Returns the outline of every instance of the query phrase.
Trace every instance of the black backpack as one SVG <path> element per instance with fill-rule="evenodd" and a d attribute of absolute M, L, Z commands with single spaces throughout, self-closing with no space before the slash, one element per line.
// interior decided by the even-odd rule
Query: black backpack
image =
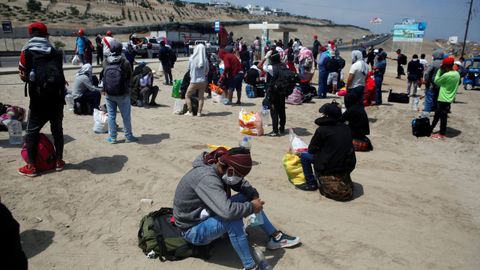
<path fill-rule="evenodd" d="M 273 84 L 273 94 L 277 96 L 281 96 L 286 97 L 292 94 L 297 82 L 299 82 L 299 78 L 298 74 L 292 71 L 284 64 L 283 64 L 273 66 L 274 74 L 276 73 L 277 75 L 276 79 Z"/>
<path fill-rule="evenodd" d="M 418 138 L 419 137 L 427 137 L 431 135 L 432 130 L 430 124 L 429 117 L 424 117 L 426 118 L 414 118 L 412 121 L 412 134 Z"/>
<path fill-rule="evenodd" d="M 157 211 L 152 212 L 142 218 L 140 222 L 140 227 L 138 233 L 138 245 L 146 255 L 158 257 L 162 261 L 170 260 L 171 261 L 180 260 L 189 257 L 198 257 L 207 259 L 209 246 L 195 246 L 187 242 L 183 237 L 180 229 L 174 225 L 173 210 L 172 208 L 162 208 Z M 153 250 L 154 254 L 150 254 Z"/>
<path fill-rule="evenodd" d="M 399 60 L 398 60 L 401 65 L 406 65 L 407 63 L 407 56 L 403 54 L 402 53 L 399 57 Z"/>
<path fill-rule="evenodd" d="M 388 100 L 388 102 L 397 103 L 404 103 L 408 104 L 409 102 L 409 96 L 405 93 L 394 93 L 391 88 L 389 91 Z"/>
<path fill-rule="evenodd" d="M 63 72 L 63 57 L 61 53 L 52 48 L 50 54 L 44 54 L 34 51 L 26 50 L 25 54 L 27 65 L 26 75 L 28 79 L 28 85 L 30 90 L 30 94 L 32 94 L 43 99 L 47 98 L 52 99 L 63 96 L 65 89 L 65 78 Z M 30 78 L 30 74 L 33 70 L 34 78 Z M 27 96 L 27 90 L 25 86 L 25 96 Z M 31 82 L 30 79 L 34 79 Z"/>
<path fill-rule="evenodd" d="M 122 67 L 123 61 L 119 61 L 118 63 L 111 63 L 106 66 L 104 70 L 103 79 L 103 88 L 105 92 L 109 95 L 114 96 L 120 96 L 126 94 L 127 90 L 127 84 L 123 74 Z"/>

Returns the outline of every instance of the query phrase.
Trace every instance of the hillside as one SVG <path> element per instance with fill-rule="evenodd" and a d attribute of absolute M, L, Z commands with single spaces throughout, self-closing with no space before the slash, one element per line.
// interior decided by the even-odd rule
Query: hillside
<path fill-rule="evenodd" d="M 113 1 L 101 0 L 92 1 L 80 0 L 51 0 L 47 1 L 41 0 L 0 0 L 0 15 L 2 20 L 9 19 L 17 26 L 24 26 L 35 20 L 39 20 L 57 28 L 69 28 L 80 25 L 88 28 L 134 26 L 174 22 L 181 22 L 212 21 L 216 19 L 223 21 L 249 21 L 253 20 L 264 21 L 288 21 L 324 25 L 332 22 L 326 20 L 320 20 L 297 16 L 258 16 L 250 15 L 246 9 L 238 9 L 231 7 L 220 8 L 200 3 L 190 3 L 178 1 L 154 0 L 117 0 Z"/>

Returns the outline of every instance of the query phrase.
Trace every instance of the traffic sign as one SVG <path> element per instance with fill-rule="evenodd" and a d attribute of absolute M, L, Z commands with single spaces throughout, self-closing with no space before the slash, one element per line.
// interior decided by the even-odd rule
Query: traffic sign
<path fill-rule="evenodd" d="M 216 33 L 220 32 L 220 21 L 218 20 L 217 19 L 214 23 L 214 30 Z"/>

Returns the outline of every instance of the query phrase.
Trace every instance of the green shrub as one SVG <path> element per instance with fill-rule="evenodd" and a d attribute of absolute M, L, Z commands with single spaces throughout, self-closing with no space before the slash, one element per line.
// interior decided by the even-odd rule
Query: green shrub
<path fill-rule="evenodd" d="M 27 5 L 26 3 L 27 9 L 27 10 L 33 12 L 37 11 L 41 11 L 42 4 L 41 3 L 41 2 L 34 0 L 28 0 Z"/>

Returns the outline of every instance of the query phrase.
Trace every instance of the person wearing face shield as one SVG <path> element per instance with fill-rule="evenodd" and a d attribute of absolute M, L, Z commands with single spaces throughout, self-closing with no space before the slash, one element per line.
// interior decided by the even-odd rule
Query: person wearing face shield
<path fill-rule="evenodd" d="M 194 245 L 206 245 L 227 233 L 236 252 L 240 258 L 245 269 L 259 269 L 251 255 L 246 233 L 244 229 L 243 218 L 255 213 L 262 216 L 264 221 L 260 228 L 271 238 L 267 244 L 267 249 L 276 249 L 295 246 L 300 243 L 300 238 L 290 236 L 276 229 L 271 223 L 262 209 L 264 204 L 255 188 L 244 178 L 250 171 L 252 167 L 252 160 L 248 149 L 240 147 L 228 150 L 221 148 L 209 153 L 203 152 L 193 163 L 193 168 L 180 180 L 175 193 L 173 204 L 173 213 L 176 226 L 182 230 L 182 234 L 185 240 Z M 232 196 L 232 191 L 237 193 Z"/>

